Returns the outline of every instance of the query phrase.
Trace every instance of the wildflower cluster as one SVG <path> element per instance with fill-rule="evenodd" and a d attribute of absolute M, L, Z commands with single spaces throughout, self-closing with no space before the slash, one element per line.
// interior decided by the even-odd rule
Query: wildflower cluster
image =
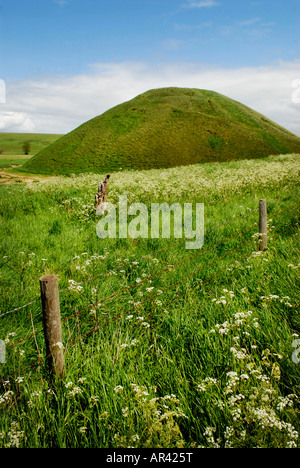
<path fill-rule="evenodd" d="M 247 329 L 255 328 L 259 328 L 258 318 L 253 317 L 253 311 L 242 312 L 242 311 L 234 314 L 231 321 L 226 321 L 222 324 L 216 324 L 208 333 L 212 334 L 216 333 L 222 335 L 226 335 L 231 332 L 239 331 L 241 334 L 250 336 Z M 235 342 L 239 340 L 239 335 L 233 338 Z M 243 325 L 243 329 L 241 328 Z"/>
<path fill-rule="evenodd" d="M 271 295 L 271 294 L 267 296 L 261 296 L 261 300 L 263 301 L 263 306 L 266 307 L 267 307 L 268 303 L 272 302 L 277 301 L 282 304 L 283 304 L 288 307 L 292 308 L 294 306 L 288 301 L 290 301 L 290 297 L 289 296 L 285 296 L 281 298 L 277 295 Z"/>
<path fill-rule="evenodd" d="M 68 390 L 67 394 L 67 398 L 72 399 L 77 397 L 75 396 L 79 396 L 83 395 L 84 391 L 83 388 L 77 385 L 76 385 L 71 381 L 70 381 L 65 384 L 65 388 Z M 86 378 L 80 378 L 78 381 L 79 384 L 83 384 L 86 380 Z"/>
<path fill-rule="evenodd" d="M 292 268 L 290 269 L 295 270 L 299 268 L 300 266 L 300 262 L 298 265 L 290 264 L 289 263 L 288 268 Z"/>
<path fill-rule="evenodd" d="M 14 394 L 12 391 L 8 391 L 1 395 L 0 396 L 0 408 L 1 408 L 5 405 L 9 404 L 12 401 Z"/>
<path fill-rule="evenodd" d="M 134 339 L 129 343 L 125 343 L 121 344 L 120 348 L 123 349 L 134 347 L 140 342 L 138 341 L 140 340 Z"/>
<path fill-rule="evenodd" d="M 255 164 L 251 161 L 244 160 L 233 167 L 224 167 L 220 165 L 210 165 L 210 171 L 202 164 L 165 170 L 135 171 L 123 171 L 114 174 L 109 186 L 109 197 L 110 203 L 117 204 L 120 194 L 127 195 L 129 203 L 148 201 L 150 197 L 154 202 L 161 199 L 165 201 L 177 199 L 186 199 L 187 192 L 190 198 L 204 198 L 208 192 L 211 200 L 215 197 L 225 197 L 229 195 L 243 195 L 246 187 L 272 188 L 290 182 L 297 182 L 299 161 L 297 155 L 281 155 L 271 157 L 266 165 L 264 160 Z M 61 208 L 67 212 L 86 219 L 90 210 L 95 209 L 90 200 L 94 200 L 94 195 L 99 183 L 99 174 L 82 174 L 75 177 L 58 177 L 54 179 L 46 180 L 39 184 L 30 184 L 26 186 L 27 190 L 33 192 L 46 192 L 49 197 L 55 198 L 58 192 L 62 194 Z M 68 198 L 71 188 L 84 191 L 84 197 L 76 197 Z M 242 207 L 243 214 L 247 207 Z"/>
<path fill-rule="evenodd" d="M 213 405 L 219 421 L 226 420 L 226 427 L 224 431 L 224 425 L 217 427 L 208 426 L 203 434 L 205 442 L 205 447 L 223 448 L 256 447 L 269 447 L 296 448 L 299 437 L 297 432 L 289 420 L 290 415 L 296 416 L 298 398 L 293 393 L 282 397 L 278 384 L 281 378 L 280 361 L 282 356 L 267 349 L 259 352 L 258 347 L 253 340 L 253 333 L 249 333 L 251 329 L 259 328 L 258 318 L 254 317 L 252 311 L 236 313 L 221 325 L 217 323 L 210 332 L 215 339 L 222 340 L 223 352 L 227 354 L 228 370 L 224 378 L 206 377 L 196 385 L 203 405 Z"/>
<path fill-rule="evenodd" d="M 9 344 L 11 340 L 12 337 L 13 339 L 16 335 L 16 333 L 14 332 L 9 332 L 6 337 L 4 341 L 6 343 L 4 344 Z"/>
<path fill-rule="evenodd" d="M 72 260 L 72 264 L 71 268 L 74 273 L 80 273 L 84 274 L 88 273 L 93 272 L 97 265 L 98 263 L 102 267 L 103 262 L 107 257 L 108 253 L 107 248 L 104 248 L 104 253 L 101 255 L 97 253 L 92 254 L 94 255 L 89 256 L 88 252 L 84 252 L 79 255 L 76 254 Z"/>
<path fill-rule="evenodd" d="M 227 289 L 223 289 L 223 294 L 225 294 L 218 298 L 214 298 L 213 297 L 212 302 L 216 304 L 226 305 L 230 300 L 231 299 L 235 297 L 235 295 L 233 291 L 228 291 Z"/>
<path fill-rule="evenodd" d="M 4 447 L 7 448 L 19 448 L 20 446 L 21 441 L 25 436 L 25 432 L 20 430 L 19 429 L 19 425 L 16 421 L 12 421 L 10 429 L 7 433 L 7 434 L 4 432 L 0 432 L 0 444 L 2 439 L 2 441 L 4 441 Z M 7 441 L 6 443 L 5 441 L 6 439 Z"/>
<path fill-rule="evenodd" d="M 180 406 L 180 402 L 175 394 L 166 395 L 162 397 L 156 396 L 156 387 L 149 388 L 132 383 L 130 389 L 130 397 L 127 401 L 127 405 L 121 408 L 121 413 L 126 430 L 118 430 L 114 436 L 114 441 L 117 447 L 181 447 L 184 445 L 183 438 L 176 420 L 183 418 L 187 418 Z M 124 390 L 122 386 L 115 387 L 115 392 L 123 394 Z M 134 435 L 132 432 L 133 422 L 136 422 Z M 137 434 L 137 428 L 141 429 Z"/>
<path fill-rule="evenodd" d="M 83 288 L 80 283 L 75 282 L 73 279 L 69 279 L 71 280 L 68 280 L 69 285 L 68 288 L 70 290 L 80 292 L 84 289 Z"/>
<path fill-rule="evenodd" d="M 77 216 L 75 217 L 81 219 L 84 221 L 89 220 L 91 216 L 94 211 L 94 205 L 95 204 L 90 201 L 86 202 L 83 198 L 77 197 L 73 197 L 70 199 L 66 199 L 62 201 L 59 205 L 60 209 L 61 208 L 69 214 L 72 215 Z"/>
<path fill-rule="evenodd" d="M 150 328 L 150 324 L 147 322 L 143 316 L 139 316 L 135 317 L 135 316 L 131 314 L 127 316 L 126 319 L 127 322 L 133 323 L 136 325 L 140 325 L 140 327 L 146 329 L 146 328 Z M 135 304 L 136 306 L 136 303 Z"/>

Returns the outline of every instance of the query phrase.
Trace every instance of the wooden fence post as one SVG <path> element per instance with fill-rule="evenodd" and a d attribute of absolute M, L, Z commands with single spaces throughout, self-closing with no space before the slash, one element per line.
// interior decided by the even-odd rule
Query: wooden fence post
<path fill-rule="evenodd" d="M 259 251 L 263 251 L 267 250 L 267 204 L 266 200 L 263 199 L 259 201 L 259 232 L 260 236 L 259 241 Z"/>
<path fill-rule="evenodd" d="M 40 278 L 41 297 L 42 303 L 43 316 L 44 334 L 46 346 L 47 360 L 53 377 L 63 377 L 64 363 L 64 356 L 62 340 L 62 329 L 61 324 L 60 309 L 58 285 L 58 278 L 54 275 L 48 275 Z"/>
<path fill-rule="evenodd" d="M 95 203 L 96 213 L 97 215 L 104 214 L 106 210 L 107 194 L 108 179 L 112 176 L 108 173 L 104 181 L 100 181 L 99 184 L 98 188 L 98 192 L 95 197 Z"/>

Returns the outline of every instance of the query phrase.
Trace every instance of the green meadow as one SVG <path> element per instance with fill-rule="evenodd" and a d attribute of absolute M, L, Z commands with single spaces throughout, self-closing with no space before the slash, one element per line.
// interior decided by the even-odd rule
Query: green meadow
<path fill-rule="evenodd" d="M 18 165 L 23 164 L 30 159 L 34 155 L 58 139 L 62 135 L 44 134 L 13 133 L 0 133 L 0 169 L 8 167 L 12 165 Z M 30 144 L 30 150 L 28 155 L 24 155 L 23 146 L 26 141 Z"/>
<path fill-rule="evenodd" d="M 21 166 L 32 158 L 37 153 L 61 137 L 61 135 L 47 134 L 10 133 L 0 133 L 0 170 L 8 168 L 12 166 Z M 24 154 L 23 146 L 25 142 L 28 142 L 30 146 L 30 150 L 28 155 Z"/>
<path fill-rule="evenodd" d="M 6 168 L 10 168 L 12 166 L 17 165 L 15 166 L 20 166 L 22 165 L 31 158 L 31 156 L 25 155 L 9 155 L 1 154 L 0 157 L 0 169 Z"/>
<path fill-rule="evenodd" d="M 289 154 L 249 160 L 202 164 L 175 168 L 113 172 L 108 187 L 108 202 L 117 206 L 120 195 L 128 195 L 128 203 L 143 202 L 150 208 L 151 203 L 205 203 L 205 241 L 201 250 L 186 250 L 184 239 L 108 239 L 100 239 L 95 232 L 99 218 L 95 215 L 94 200 L 100 178 L 104 180 L 105 173 L 52 178 L 39 183 L 0 186 L 0 283 L 0 338 L 5 344 L 5 363 L 0 364 L 0 447 L 155 448 L 159 447 L 206 448 L 299 448 L 299 337 L 300 333 L 299 300 L 299 188 L 300 154 Z M 46 365 L 39 283 L 39 278 L 46 273 L 58 275 L 65 361 L 64 379 L 52 382 Z M 260 199 L 266 199 L 268 206 L 268 248 L 264 253 L 258 250 L 258 207 Z"/>

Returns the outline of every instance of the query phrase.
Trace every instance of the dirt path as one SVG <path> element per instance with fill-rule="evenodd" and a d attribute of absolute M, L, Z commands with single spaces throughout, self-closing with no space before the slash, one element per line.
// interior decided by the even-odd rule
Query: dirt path
<path fill-rule="evenodd" d="M 38 176 L 28 175 L 22 173 L 16 173 L 6 172 L 5 170 L 1 170 L 0 173 L 0 185 L 15 184 L 17 184 L 38 183 L 49 179 L 49 177 Z M 13 167 L 19 167 L 17 166 L 10 166 Z"/>

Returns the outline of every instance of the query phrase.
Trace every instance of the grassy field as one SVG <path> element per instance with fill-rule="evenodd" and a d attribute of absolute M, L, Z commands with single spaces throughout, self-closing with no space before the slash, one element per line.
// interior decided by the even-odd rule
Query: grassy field
<path fill-rule="evenodd" d="M 0 157 L 0 169 L 9 168 L 12 166 L 20 166 L 22 165 L 31 158 L 31 156 L 25 155 L 9 155 L 1 154 Z"/>
<path fill-rule="evenodd" d="M 136 169 L 166 168 L 206 162 L 225 161 L 260 158 L 273 154 L 300 153 L 300 138 L 246 106 L 227 97 L 211 91 L 195 89 L 177 88 L 164 88 L 146 92 L 129 101 L 119 105 L 80 126 L 34 156 L 21 170 L 33 173 L 56 174 L 77 174 L 85 172 L 108 172 L 129 169 Z"/>
<path fill-rule="evenodd" d="M 1 158 L 13 155 L 17 155 L 24 154 L 23 147 L 24 142 L 30 142 L 30 151 L 28 159 L 58 139 L 63 135 L 45 134 L 39 134 L 17 133 L 4 133 L 0 132 L 0 148 L 2 151 Z M 12 158 L 6 158 L 9 159 L 14 159 Z"/>
<path fill-rule="evenodd" d="M 187 251 L 181 239 L 98 239 L 96 232 L 97 219 L 93 204 L 99 180 L 106 175 L 89 174 L 51 179 L 42 183 L 0 186 L 0 244 L 1 291 L 0 304 L 1 338 L 6 343 L 6 364 L 0 364 L 0 447 L 136 447 L 238 447 L 299 447 L 299 386 L 300 366 L 293 358 L 293 343 L 300 336 L 299 297 L 299 187 L 300 155 L 285 155 L 253 160 L 199 165 L 170 169 L 113 173 L 109 183 L 108 201 L 117 205 L 120 193 L 128 195 L 128 203 L 201 203 L 205 203 L 205 244 L 200 251 Z M 66 366 L 64 379 L 52 386 L 45 363 L 41 306 L 39 300 L 39 278 L 44 274 L 55 274 L 59 277 L 60 298 Z M 258 253 L 258 203 L 261 198 L 267 199 L 269 235 L 267 252 Z M 13 310 L 35 300 L 25 308 Z"/>

